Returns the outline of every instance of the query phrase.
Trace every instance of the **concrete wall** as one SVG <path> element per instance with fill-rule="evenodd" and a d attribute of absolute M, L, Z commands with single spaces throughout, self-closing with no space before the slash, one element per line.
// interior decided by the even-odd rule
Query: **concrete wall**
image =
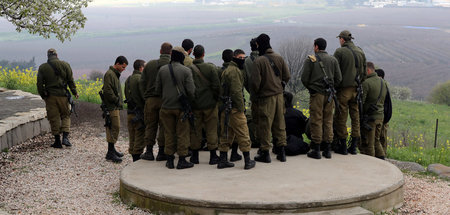
<path fill-rule="evenodd" d="M 19 144 L 25 141 L 41 134 L 44 134 L 50 131 L 50 125 L 47 119 L 45 117 L 44 119 L 40 119 L 35 121 L 31 121 L 24 124 L 19 125 L 19 126 L 7 131 L 1 136 L 0 137 L 0 150 L 4 150 L 6 148 L 11 148 L 11 147 Z"/>

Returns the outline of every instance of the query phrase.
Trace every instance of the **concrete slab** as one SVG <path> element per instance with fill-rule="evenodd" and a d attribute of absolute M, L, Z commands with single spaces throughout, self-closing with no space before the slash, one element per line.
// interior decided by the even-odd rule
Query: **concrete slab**
<path fill-rule="evenodd" d="M 156 213 L 169 214 L 227 214 L 275 214 L 315 212 L 320 212 L 357 207 L 361 207 L 373 212 L 378 212 L 400 207 L 403 202 L 403 175 L 398 168 L 386 161 L 363 155 L 351 155 L 345 156 L 334 154 L 332 160 L 325 159 L 317 160 L 308 158 L 304 155 L 289 157 L 287 163 L 282 163 L 275 160 L 269 164 L 258 163 L 254 169 L 248 170 L 243 169 L 244 161 L 235 162 L 236 167 L 220 170 L 215 167 L 207 164 L 209 152 L 200 152 L 200 163 L 193 168 L 182 170 L 170 170 L 165 167 L 165 162 L 147 161 L 143 160 L 130 164 L 122 170 L 120 181 L 120 189 L 121 197 L 124 202 L 133 204 Z M 255 155 L 255 150 L 250 154 Z"/>

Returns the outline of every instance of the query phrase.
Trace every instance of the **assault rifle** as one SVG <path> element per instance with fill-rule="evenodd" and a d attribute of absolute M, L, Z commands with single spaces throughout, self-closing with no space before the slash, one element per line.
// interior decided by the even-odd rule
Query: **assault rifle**
<path fill-rule="evenodd" d="M 58 70 L 53 63 L 49 62 L 51 61 L 49 60 L 46 62 L 51 66 L 54 71 L 56 76 L 61 78 L 63 82 L 62 87 L 63 87 L 65 91 L 65 95 L 68 99 L 68 101 L 71 107 L 70 109 L 70 113 L 74 113 L 77 118 L 78 116 L 76 110 L 76 105 L 73 99 L 71 94 L 67 88 L 67 84 L 61 76 L 61 71 Z"/>
<path fill-rule="evenodd" d="M 360 122 L 362 122 L 364 116 L 363 115 L 363 100 L 362 102 L 363 89 L 360 77 L 358 74 L 355 79 L 357 83 L 357 87 L 356 89 L 357 93 L 356 98 L 358 105 L 358 109 L 360 118 Z"/>
<path fill-rule="evenodd" d="M 223 104 L 221 108 L 221 112 L 224 111 L 224 124 L 225 134 L 228 140 L 228 128 L 230 115 L 232 108 L 232 102 L 229 89 L 229 85 L 225 83 L 223 85 L 224 95 L 220 97 L 223 103 Z"/>
<path fill-rule="evenodd" d="M 189 100 L 185 94 L 180 90 L 176 81 L 175 75 L 174 75 L 172 63 L 168 65 L 172 79 L 173 83 L 175 86 L 177 90 L 178 94 L 178 101 L 180 102 L 184 113 L 181 119 L 182 122 L 186 120 L 186 119 L 189 120 L 189 123 L 191 127 L 194 131 L 196 134 L 195 129 L 195 117 L 190 104 Z"/>
<path fill-rule="evenodd" d="M 112 125 L 111 116 L 109 111 L 108 110 L 104 101 L 105 101 L 103 91 L 99 91 L 100 99 L 101 97 L 102 102 L 101 106 L 100 106 L 103 112 L 102 115 L 102 117 L 105 121 L 104 127 L 111 129 Z"/>
<path fill-rule="evenodd" d="M 136 124 L 136 123 L 140 123 L 140 125 L 138 128 L 138 130 L 145 129 L 144 118 L 144 114 L 142 109 L 137 107 L 135 103 L 131 100 L 126 99 L 128 100 L 123 101 L 128 104 L 128 113 L 131 114 L 135 114 L 135 116 L 132 120 L 131 118 L 131 123 Z"/>
<path fill-rule="evenodd" d="M 325 85 L 326 91 L 328 94 L 329 92 L 328 100 L 327 98 L 328 103 L 332 102 L 332 100 L 334 100 L 336 113 L 339 115 L 340 113 L 340 109 L 338 100 L 336 95 L 336 91 L 332 83 L 330 83 L 329 78 L 326 73 L 325 68 L 321 59 L 319 55 L 315 55 L 318 60 L 320 66 L 324 74 L 323 81 Z"/>

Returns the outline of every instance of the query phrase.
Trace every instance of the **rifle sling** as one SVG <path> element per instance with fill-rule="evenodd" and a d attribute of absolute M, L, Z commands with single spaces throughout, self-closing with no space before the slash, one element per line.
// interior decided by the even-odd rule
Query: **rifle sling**
<path fill-rule="evenodd" d="M 202 73 L 196 64 L 193 64 L 191 68 L 199 75 L 201 79 L 205 81 L 208 85 L 208 86 L 211 85 L 209 80 L 207 79 L 206 78 Z"/>
<path fill-rule="evenodd" d="M 348 46 L 344 46 L 347 48 L 351 51 L 355 61 L 355 68 L 359 68 L 359 62 L 357 57 L 353 49 L 352 49 Z"/>
<path fill-rule="evenodd" d="M 277 77 L 280 77 L 280 72 L 278 68 L 275 64 L 274 62 L 268 55 L 264 54 L 263 56 L 267 58 L 269 61 L 272 68 L 274 72 Z"/>
<path fill-rule="evenodd" d="M 168 65 L 171 76 L 173 83 L 175 86 L 177 90 L 178 94 L 181 94 L 180 90 L 177 83 L 176 79 L 174 75 L 173 68 L 172 64 L 170 64 Z"/>
<path fill-rule="evenodd" d="M 324 78 L 327 79 L 328 79 L 328 77 L 325 70 L 323 63 L 319 55 L 315 54 L 317 55 L 315 55 L 318 60 L 319 66 L 320 64 L 321 70 L 322 70 L 324 74 Z"/>
<path fill-rule="evenodd" d="M 62 79 L 61 73 L 48 59 L 47 62 L 51 67 L 53 70 L 55 74 L 59 79 L 60 77 L 63 82 L 62 88 L 66 89 L 67 91 L 66 87 L 67 89 L 67 84 L 65 83 L 63 77 Z"/>

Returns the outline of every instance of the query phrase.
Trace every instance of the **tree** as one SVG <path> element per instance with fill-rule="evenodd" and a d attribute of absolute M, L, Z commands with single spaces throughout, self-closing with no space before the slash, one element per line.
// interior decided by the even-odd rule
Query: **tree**
<path fill-rule="evenodd" d="M 449 106 L 450 106 L 450 80 L 449 80 L 445 82 L 437 85 L 433 88 L 430 94 L 428 99 L 431 103 L 438 104 L 445 104 Z"/>
<path fill-rule="evenodd" d="M 83 28 L 87 19 L 84 15 L 81 9 L 88 6 L 88 3 L 93 0 L 20 0 L 2 0 L 0 3 L 0 16 L 5 18 L 16 27 L 16 31 L 20 32 L 25 29 L 32 34 L 37 34 L 45 38 L 49 38 L 53 33 L 57 39 L 63 42 L 67 39 L 71 40 L 71 37 L 78 29 Z"/>

